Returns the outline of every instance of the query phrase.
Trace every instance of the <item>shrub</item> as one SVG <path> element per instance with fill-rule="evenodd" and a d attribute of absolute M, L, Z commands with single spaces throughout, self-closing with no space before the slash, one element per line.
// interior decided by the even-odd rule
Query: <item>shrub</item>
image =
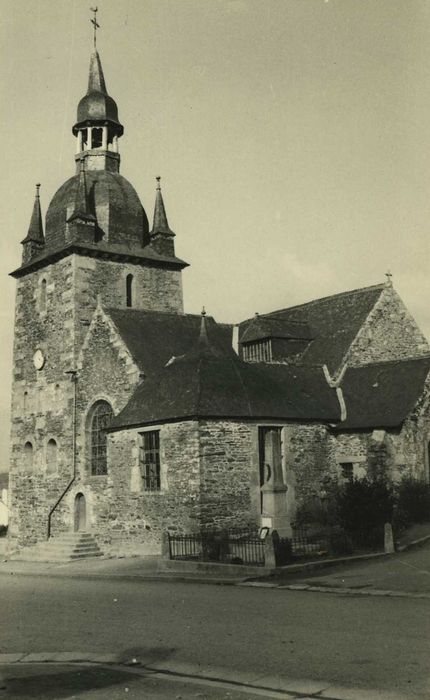
<path fill-rule="evenodd" d="M 397 487 L 397 501 L 398 507 L 396 516 L 400 524 L 422 523 L 430 521 L 430 485 L 421 481 L 408 477 L 404 477 Z"/>
<path fill-rule="evenodd" d="M 338 522 L 345 530 L 352 540 L 363 541 L 363 536 L 369 534 L 373 531 L 382 527 L 384 523 L 392 521 L 393 508 L 395 501 L 393 492 L 387 484 L 380 480 L 373 481 L 365 478 L 360 480 L 354 480 L 340 487 L 335 500 L 335 504 Z"/>
<path fill-rule="evenodd" d="M 289 563 L 293 560 L 292 543 L 290 539 L 286 538 L 280 538 L 278 532 L 273 530 L 272 536 L 275 554 L 275 560 L 276 566 L 283 566 Z"/>
<path fill-rule="evenodd" d="M 353 553 L 353 545 L 350 538 L 343 529 L 342 527 L 338 526 L 333 526 L 329 531 L 329 548 L 331 553 L 335 555 L 348 555 Z"/>

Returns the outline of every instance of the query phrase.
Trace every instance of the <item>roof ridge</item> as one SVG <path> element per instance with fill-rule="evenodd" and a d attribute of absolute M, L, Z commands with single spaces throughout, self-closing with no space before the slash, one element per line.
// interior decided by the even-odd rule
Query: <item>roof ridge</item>
<path fill-rule="evenodd" d="M 177 313 L 179 312 L 161 310 L 147 309 L 116 307 L 104 307 L 104 310 L 109 313 L 111 312 L 132 313 L 142 313 L 150 315 L 159 315 L 184 318 L 201 318 L 201 314 Z M 211 320 L 217 325 L 222 325 L 217 323 L 213 316 L 209 315 L 208 314 L 207 319 Z"/>
<path fill-rule="evenodd" d="M 269 316 L 273 316 L 276 314 L 284 312 L 289 311 L 307 306 L 311 306 L 313 304 L 330 299 L 343 297 L 354 294 L 367 292 L 367 291 L 380 289 L 381 290 L 385 288 L 385 283 L 380 283 L 378 284 L 346 291 L 341 292 L 311 300 L 303 303 L 269 312 L 264 315 Z"/>

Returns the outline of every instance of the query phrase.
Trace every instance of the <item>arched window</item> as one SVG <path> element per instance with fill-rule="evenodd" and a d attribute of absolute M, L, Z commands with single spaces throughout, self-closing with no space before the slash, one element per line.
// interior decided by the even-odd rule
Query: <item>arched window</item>
<path fill-rule="evenodd" d="M 133 303 L 133 276 L 132 274 L 128 274 L 126 278 L 126 305 L 128 308 L 132 307 Z"/>
<path fill-rule="evenodd" d="M 50 439 L 47 444 L 46 451 L 46 465 L 48 473 L 53 473 L 57 470 L 58 450 L 56 441 L 54 439 Z"/>
<path fill-rule="evenodd" d="M 99 401 L 91 409 L 89 425 L 90 470 L 92 475 L 102 475 L 107 474 L 107 438 L 105 430 L 109 425 L 113 417 L 113 410 L 109 403 L 105 401 Z"/>
<path fill-rule="evenodd" d="M 31 442 L 27 441 L 24 445 L 24 462 L 25 468 L 30 471 L 33 467 L 33 446 Z"/>
<path fill-rule="evenodd" d="M 102 128 L 98 127 L 92 129 L 92 148 L 100 148 L 102 145 L 102 135 L 103 131 Z"/>
<path fill-rule="evenodd" d="M 47 284 L 46 279 L 42 279 L 40 289 L 40 311 L 46 311 L 46 290 Z"/>

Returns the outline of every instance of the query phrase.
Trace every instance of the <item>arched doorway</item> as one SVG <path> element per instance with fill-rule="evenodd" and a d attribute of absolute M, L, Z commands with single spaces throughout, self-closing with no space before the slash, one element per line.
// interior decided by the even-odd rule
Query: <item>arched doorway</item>
<path fill-rule="evenodd" d="M 75 498 L 74 509 L 74 528 L 75 532 L 86 531 L 86 503 L 84 494 L 78 493 Z"/>

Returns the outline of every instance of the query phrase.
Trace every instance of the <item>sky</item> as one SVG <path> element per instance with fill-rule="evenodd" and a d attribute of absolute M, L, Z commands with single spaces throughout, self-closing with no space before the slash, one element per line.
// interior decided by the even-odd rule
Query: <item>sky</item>
<path fill-rule="evenodd" d="M 120 140 L 121 172 L 135 187 L 151 221 L 155 196 L 155 176 L 160 175 L 170 227 L 176 232 L 176 252 L 191 265 L 183 273 L 186 312 L 199 313 L 203 305 L 219 321 L 230 322 L 331 294 L 382 282 L 390 269 L 395 287 L 426 335 L 430 336 L 430 56 L 430 0 L 122 0 L 98 0 L 98 45 L 109 94 L 116 100 L 126 133 Z M 3 427 L 0 437 L 0 472 L 7 467 L 7 456 L 15 281 L 7 275 L 21 263 L 21 241 L 27 234 L 36 182 L 41 182 L 42 214 L 58 187 L 74 173 L 75 142 L 71 132 L 79 99 L 86 93 L 89 59 L 92 48 L 90 0 L 0 0 L 0 85 L 2 160 L 0 171 L 0 319 L 2 326 L 0 350 L 0 417 Z"/>

